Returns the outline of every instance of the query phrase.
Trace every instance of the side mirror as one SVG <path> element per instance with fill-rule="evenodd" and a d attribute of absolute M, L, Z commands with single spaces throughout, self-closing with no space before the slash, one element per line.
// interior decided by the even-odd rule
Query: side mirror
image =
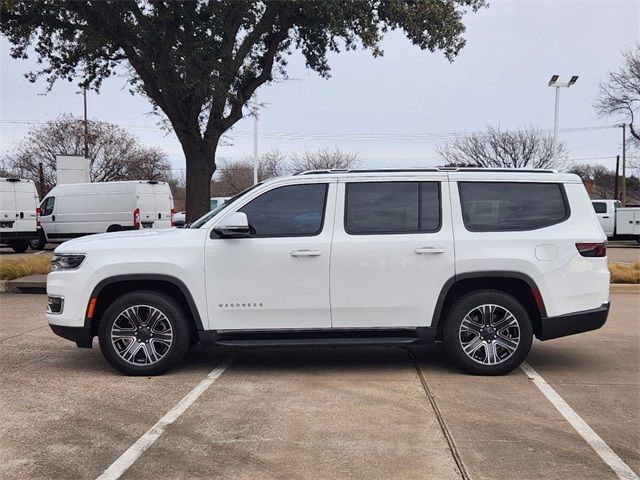
<path fill-rule="evenodd" d="M 214 229 L 215 233 L 224 238 L 240 238 L 249 236 L 250 232 L 250 228 L 248 223 L 248 219 L 245 213 L 241 212 L 235 212 L 226 216 Z"/>

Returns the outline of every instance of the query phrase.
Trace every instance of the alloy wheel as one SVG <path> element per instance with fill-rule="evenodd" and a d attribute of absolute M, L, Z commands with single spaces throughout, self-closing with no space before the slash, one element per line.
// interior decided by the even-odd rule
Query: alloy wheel
<path fill-rule="evenodd" d="M 174 337 L 172 326 L 166 315 L 157 308 L 147 305 L 135 305 L 127 308 L 118 315 L 113 323 L 110 333 L 111 342 L 116 352 L 121 359 L 133 365 L 151 365 L 160 361 L 170 350 Z"/>
<path fill-rule="evenodd" d="M 512 356 L 516 351 L 520 342 L 520 325 L 516 317 L 508 310 L 500 305 L 490 304 L 484 304 L 474 308 L 466 314 L 461 323 L 459 330 L 459 342 L 465 354 L 475 362 L 485 365 L 496 365 L 504 362 Z"/>

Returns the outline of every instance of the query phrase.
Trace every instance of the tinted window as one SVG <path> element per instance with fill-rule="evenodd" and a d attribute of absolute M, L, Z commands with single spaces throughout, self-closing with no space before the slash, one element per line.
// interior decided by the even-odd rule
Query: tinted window
<path fill-rule="evenodd" d="M 607 208 L 606 203 L 602 202 L 593 202 L 592 204 L 594 209 L 596 213 L 605 213 L 607 212 Z"/>
<path fill-rule="evenodd" d="M 280 187 L 267 192 L 250 202 L 239 210 L 247 215 L 253 237 L 286 236 L 309 236 L 319 234 L 322 229 L 327 188 L 327 184 L 306 184 Z"/>
<path fill-rule="evenodd" d="M 558 184 L 528 183 L 485 182 L 459 182 L 464 222 L 468 230 L 475 231 L 526 230 L 540 228 L 558 223 L 566 219 L 569 213 L 566 203 L 562 186 Z"/>
<path fill-rule="evenodd" d="M 440 191 L 438 182 L 359 182 L 346 184 L 345 230 L 351 234 L 372 234 L 413 233 L 435 231 L 440 228 Z"/>
<path fill-rule="evenodd" d="M 54 207 L 55 197 L 48 197 L 43 203 L 41 210 L 41 215 L 44 216 L 50 215 L 53 213 Z"/>

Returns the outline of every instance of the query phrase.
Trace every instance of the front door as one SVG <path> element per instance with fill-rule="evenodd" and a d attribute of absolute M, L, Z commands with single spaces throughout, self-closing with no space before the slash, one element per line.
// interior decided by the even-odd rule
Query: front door
<path fill-rule="evenodd" d="M 334 328 L 361 328 L 430 326 L 437 300 L 443 286 L 454 274 L 454 249 L 447 177 L 445 172 L 435 172 L 418 181 L 413 179 L 388 181 L 363 180 L 340 183 L 338 188 L 336 223 L 332 250 L 331 285 L 332 320 Z"/>
<path fill-rule="evenodd" d="M 250 197 L 229 212 L 245 212 L 252 232 L 248 238 L 217 238 L 214 229 L 207 239 L 205 272 L 210 329 L 221 330 L 305 329 L 331 327 L 329 291 L 329 271 L 336 187 L 336 182 L 308 183 L 275 186 L 268 189 L 260 188 L 250 193 Z"/>
<path fill-rule="evenodd" d="M 55 197 L 46 197 L 41 204 L 40 224 L 47 239 L 55 241 L 57 238 L 57 229 L 55 221 Z"/>

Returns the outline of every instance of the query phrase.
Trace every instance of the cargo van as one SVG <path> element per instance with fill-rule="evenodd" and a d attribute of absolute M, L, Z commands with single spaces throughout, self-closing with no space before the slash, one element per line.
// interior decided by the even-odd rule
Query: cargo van
<path fill-rule="evenodd" d="M 8 245 L 16 252 L 20 253 L 26 251 L 29 246 L 29 241 L 38 238 L 38 206 L 39 200 L 34 181 L 15 178 L 0 178 L 0 243 Z"/>
<path fill-rule="evenodd" d="M 41 215 L 42 235 L 38 240 L 39 244 L 50 243 L 60 243 L 66 240 L 92 234 L 150 228 L 167 228 L 173 226 L 173 200 L 169 186 L 166 182 L 148 181 L 120 181 L 110 182 L 71 184 L 57 185 L 41 202 Z M 32 241 L 32 248 L 41 246 Z"/>

